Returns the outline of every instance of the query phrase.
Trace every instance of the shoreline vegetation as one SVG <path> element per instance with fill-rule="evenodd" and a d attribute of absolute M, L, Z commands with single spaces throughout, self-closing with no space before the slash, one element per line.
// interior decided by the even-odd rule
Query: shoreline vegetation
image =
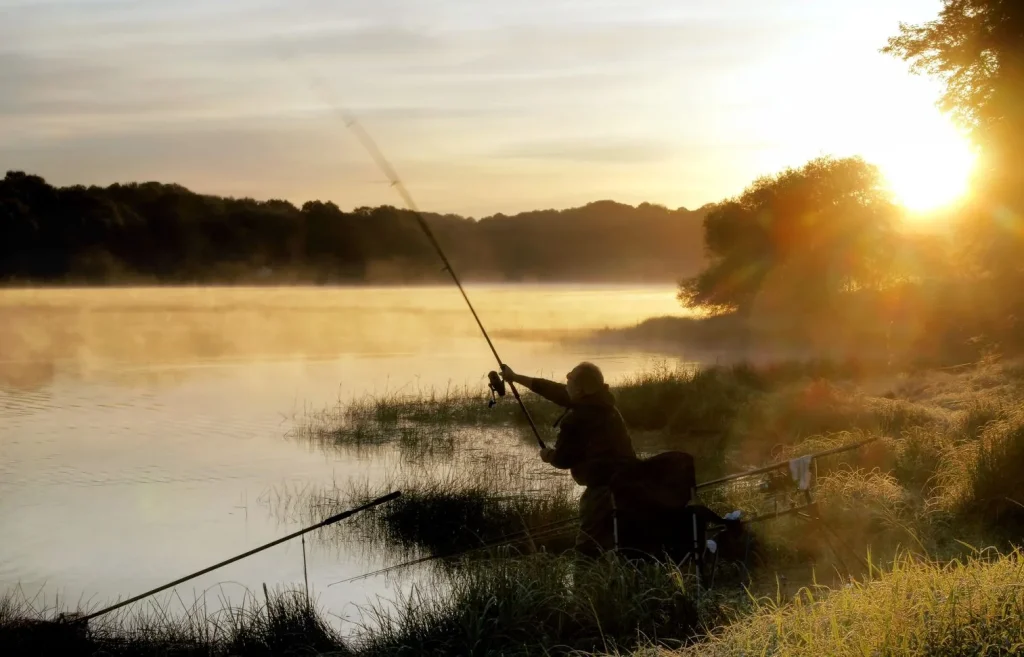
<path fill-rule="evenodd" d="M 318 542 L 350 541 L 392 555 L 396 562 L 430 556 L 434 561 L 386 576 L 416 576 L 413 590 L 388 608 L 368 606 L 361 624 L 342 629 L 300 591 L 280 592 L 266 598 L 254 594 L 239 608 L 205 615 L 202 609 L 131 611 L 96 623 L 88 635 L 60 634 L 37 621 L 56 618 L 57 610 L 34 608 L 24 594 L 8 593 L 0 604 L 0 645 L 20 654 L 60 638 L 62 654 L 268 655 L 273 654 L 424 655 L 631 654 L 783 654 L 812 645 L 814 655 L 859 652 L 960 655 L 958 637 L 994 646 L 987 654 L 1008 654 L 1024 634 L 1021 558 L 1014 547 L 1024 523 L 1017 479 L 1024 456 L 1024 367 L 1018 360 L 987 358 L 964 368 L 908 370 L 858 367 L 826 360 L 641 372 L 612 390 L 642 453 L 684 448 L 696 455 L 699 481 L 870 437 L 878 438 L 869 446 L 822 461 L 817 495 L 823 519 L 839 530 L 845 551 L 822 541 L 801 522 L 782 519 L 751 526 L 751 556 L 721 561 L 713 589 L 698 589 L 691 571 L 669 563 L 628 561 L 613 555 L 582 563 L 571 556 L 572 530 L 549 536 L 535 529 L 573 518 L 578 491 L 566 477 L 537 468 L 534 450 L 511 401 L 488 410 L 483 393 L 461 390 L 361 399 L 306 416 L 289 438 L 331 450 L 388 451 L 398 465 L 382 487 L 402 486 L 402 503 L 346 520 L 347 539 L 327 531 L 313 535 Z M 278 494 L 279 512 L 314 521 L 380 492 L 373 486 L 358 483 Z M 720 514 L 736 508 L 755 514 L 759 498 L 727 486 L 700 497 Z M 527 402 L 540 418 L 557 410 L 527 392 Z M 518 533 L 519 539 L 497 546 L 494 540 Z M 906 604 L 912 614 L 892 614 Z"/>

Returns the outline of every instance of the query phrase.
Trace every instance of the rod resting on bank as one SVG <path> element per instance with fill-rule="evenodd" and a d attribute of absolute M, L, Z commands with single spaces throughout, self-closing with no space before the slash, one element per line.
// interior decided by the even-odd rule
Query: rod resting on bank
<path fill-rule="evenodd" d="M 358 507 L 339 513 L 313 525 L 208 567 L 123 601 L 83 616 L 74 619 L 74 622 L 83 623 L 150 596 L 260 552 L 272 547 L 320 528 L 333 524 L 360 512 L 390 501 L 400 496 L 400 491 L 394 491 Z"/>

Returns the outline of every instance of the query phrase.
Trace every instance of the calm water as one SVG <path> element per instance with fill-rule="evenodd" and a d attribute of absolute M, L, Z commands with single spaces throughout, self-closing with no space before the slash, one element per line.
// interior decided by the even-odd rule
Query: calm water
<path fill-rule="evenodd" d="M 42 600 L 101 604 L 145 590 L 298 529 L 268 507 L 275 491 L 373 477 L 385 466 L 379 461 L 319 452 L 284 437 L 305 414 L 363 394 L 469 385 L 485 391 L 485 374 L 496 365 L 456 289 L 445 287 L 371 289 L 264 288 L 0 290 L 0 591 L 19 585 Z M 564 346 L 561 340 L 599 327 L 629 325 L 652 315 L 681 314 L 671 287 L 480 286 L 467 290 L 504 359 L 523 373 L 561 378 L 581 358 L 597 361 L 612 380 L 669 358 Z M 176 593 L 188 604 L 205 595 L 210 607 L 266 584 L 270 588 L 302 583 L 301 546 L 292 541 L 183 585 Z M 352 619 L 356 605 L 394 596 L 393 584 L 380 577 L 328 588 L 327 584 L 386 564 L 359 553 L 309 544 L 309 579 L 322 607 Z"/>

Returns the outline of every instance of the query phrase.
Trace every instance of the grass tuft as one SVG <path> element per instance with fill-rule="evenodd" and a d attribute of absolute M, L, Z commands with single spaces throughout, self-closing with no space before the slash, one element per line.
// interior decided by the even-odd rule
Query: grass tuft
<path fill-rule="evenodd" d="M 574 544 L 575 527 L 569 522 L 576 518 L 579 489 L 567 474 L 543 468 L 519 455 L 483 452 L 454 462 L 448 466 L 425 471 L 421 468 L 389 475 L 382 483 L 359 482 L 322 489 L 306 489 L 274 495 L 278 512 L 282 514 L 298 514 L 301 521 L 312 523 L 380 496 L 385 490 L 402 490 L 402 496 L 386 505 L 365 511 L 351 519 L 337 532 L 326 529 L 319 540 L 330 540 L 355 531 L 359 541 L 374 549 L 385 547 L 401 556 L 446 555 L 480 547 L 501 539 L 526 533 L 514 543 L 522 549 L 563 552 Z"/>
<path fill-rule="evenodd" d="M 155 603 L 115 612 L 90 622 L 88 628 L 63 620 L 75 616 L 56 606 L 40 608 L 19 589 L 0 598 L 0 655 L 108 655 L 114 657 L 129 657 L 150 655 L 268 657 L 276 655 L 352 654 L 339 635 L 307 600 L 303 593 L 296 591 L 277 592 L 265 598 L 249 594 L 236 606 L 209 613 L 201 602 L 176 612 Z"/>

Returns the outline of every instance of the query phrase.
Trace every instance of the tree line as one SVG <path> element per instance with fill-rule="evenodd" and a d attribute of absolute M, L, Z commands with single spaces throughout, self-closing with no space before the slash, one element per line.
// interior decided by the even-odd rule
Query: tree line
<path fill-rule="evenodd" d="M 152 182 L 95 186 L 54 187 L 38 176 L 11 170 L 0 183 L 0 281 L 97 284 L 123 282 L 199 283 L 271 281 L 297 283 L 402 283 L 443 281 L 440 262 L 411 212 L 390 206 L 359 207 L 347 213 L 330 201 L 309 201 L 298 207 L 284 200 L 263 201 L 198 194 L 178 185 Z M 650 281 L 673 282 L 703 265 L 701 212 L 646 204 L 635 206 L 601 200 L 579 208 L 528 212 L 512 216 L 499 214 L 478 220 L 451 214 L 424 214 L 458 273 L 468 280 L 501 281 Z"/>

